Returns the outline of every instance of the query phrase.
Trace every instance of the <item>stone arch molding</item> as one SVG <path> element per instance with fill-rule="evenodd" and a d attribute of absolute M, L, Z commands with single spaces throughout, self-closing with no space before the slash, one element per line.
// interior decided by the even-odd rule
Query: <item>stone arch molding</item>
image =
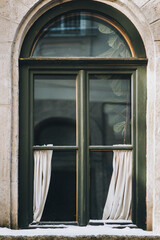
<path fill-rule="evenodd" d="M 152 34 L 146 19 L 144 15 L 140 9 L 134 2 L 134 0 L 128 1 L 130 0 L 114 0 L 116 1 L 110 0 L 90 0 L 92 1 L 106 4 L 107 5 L 111 6 L 116 9 L 123 13 L 133 24 L 137 29 L 143 41 L 148 59 L 149 57 L 151 52 L 149 46 L 154 43 L 152 38 Z M 13 59 L 15 59 L 19 57 L 19 55 L 23 41 L 28 31 L 36 20 L 43 14 L 52 8 L 63 3 L 72 2 L 76 1 L 74 0 L 43 0 L 45 1 L 39 0 L 33 0 L 34 4 L 31 5 L 27 13 L 24 15 L 19 24 L 16 32 L 12 47 L 12 53 Z M 152 50 L 152 56 L 153 54 L 153 48 Z"/>
<path fill-rule="evenodd" d="M 11 164 L 12 168 L 11 173 L 11 182 L 16 176 L 17 182 L 16 188 L 18 193 L 18 134 L 19 130 L 18 121 L 19 116 L 18 109 L 19 103 L 18 105 L 19 93 L 18 95 L 19 88 L 18 84 L 19 80 L 19 70 L 18 61 L 21 48 L 24 39 L 28 31 L 31 27 L 34 22 L 44 13 L 50 9 L 54 7 L 63 3 L 75 1 L 73 0 L 32 0 L 30 6 L 28 10 L 20 21 L 15 36 L 12 46 L 11 69 L 12 67 L 12 132 L 12 153 Z M 150 30 L 149 25 L 146 20 L 142 12 L 138 6 L 134 2 L 134 0 L 92 0 L 101 3 L 107 4 L 118 10 L 124 14 L 133 24 L 137 29 L 143 41 L 146 50 L 146 54 L 148 59 L 147 80 L 147 89 L 151 87 L 154 88 L 154 83 L 152 74 L 154 70 L 154 52 L 153 50 L 154 42 L 152 38 L 152 34 Z M 15 191 L 15 185 L 11 185 L 11 197 L 12 201 L 11 212 L 11 224 L 14 228 L 18 226 L 18 195 L 13 194 Z M 153 102 L 153 96 L 152 94 L 152 102 L 148 93 L 148 101 L 147 112 L 150 108 L 154 109 L 154 104 L 151 105 L 148 103 Z M 149 226 L 152 221 L 151 218 L 152 213 L 150 209 L 148 209 L 147 217 Z M 147 156 L 153 158 L 153 149 L 147 147 Z M 149 142 L 153 142 L 153 137 L 147 134 L 147 143 L 149 147 Z M 154 188 L 148 184 L 147 191 L 147 195 L 153 195 L 149 191 Z M 153 164 L 148 163 L 147 169 L 152 169 Z M 150 205 L 152 205 L 152 200 L 150 196 L 149 199 Z M 149 121 L 147 120 L 148 127 L 150 127 Z M 146 180 L 149 182 L 149 179 Z M 149 207 L 152 208 L 152 206 Z"/>

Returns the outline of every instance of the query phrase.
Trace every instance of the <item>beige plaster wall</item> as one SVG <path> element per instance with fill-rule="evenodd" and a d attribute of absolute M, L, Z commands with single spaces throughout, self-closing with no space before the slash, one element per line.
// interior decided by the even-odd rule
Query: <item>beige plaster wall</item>
<path fill-rule="evenodd" d="M 0 144 L 0 226 L 17 227 L 18 225 L 17 219 L 18 205 L 18 90 L 18 58 L 21 45 L 27 31 L 31 25 L 43 12 L 57 4 L 59 0 L 0 0 L 0 84 Z M 147 80 L 147 164 L 147 196 L 146 200 L 147 206 L 147 221 L 148 229 L 152 229 L 152 223 L 155 232 L 160 232 L 160 164 L 159 162 L 160 150 L 159 146 L 160 142 L 160 82 L 159 78 L 160 72 L 160 0 L 98 0 L 108 4 L 122 11 L 136 26 L 145 44 L 148 59 Z"/>

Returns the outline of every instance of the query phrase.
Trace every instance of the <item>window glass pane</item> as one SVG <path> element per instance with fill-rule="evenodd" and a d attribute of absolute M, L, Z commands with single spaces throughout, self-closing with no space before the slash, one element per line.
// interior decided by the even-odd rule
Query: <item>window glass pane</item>
<path fill-rule="evenodd" d="M 74 152 L 58 152 L 54 151 L 53 153 L 52 162 L 52 168 L 50 185 L 44 210 L 41 221 L 76 221 L 76 153 Z"/>
<path fill-rule="evenodd" d="M 52 144 L 55 145 L 76 145 L 76 79 L 76 75 L 35 75 L 34 80 L 34 145 Z"/>
<path fill-rule="evenodd" d="M 130 76 L 126 75 L 95 75 L 89 75 L 90 83 L 90 145 L 102 145 L 125 144 L 131 144 L 131 85 Z"/>
<path fill-rule="evenodd" d="M 73 57 L 75 56 L 80 57 L 131 57 L 131 53 L 126 41 L 120 32 L 116 28 L 115 23 L 112 23 L 103 16 L 90 12 L 81 11 L 79 12 L 74 12 L 59 16 L 59 17 L 53 20 L 42 30 L 37 38 L 33 48 L 32 56 L 42 56 Z"/>
<path fill-rule="evenodd" d="M 113 159 L 113 152 L 90 152 L 90 219 L 98 219 L 98 220 L 102 219 L 103 211 L 106 200 L 110 182 L 112 174 L 113 169 L 112 165 Z"/>

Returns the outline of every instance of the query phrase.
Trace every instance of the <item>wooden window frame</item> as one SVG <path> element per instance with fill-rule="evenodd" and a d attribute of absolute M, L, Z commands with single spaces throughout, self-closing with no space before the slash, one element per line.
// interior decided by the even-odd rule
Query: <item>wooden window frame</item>
<path fill-rule="evenodd" d="M 33 201 L 33 150 L 39 148 L 33 147 L 33 78 L 34 74 L 79 73 L 78 87 L 78 92 L 82 97 L 81 101 L 78 104 L 78 125 L 78 146 L 71 146 L 52 147 L 53 150 L 66 151 L 78 151 L 78 193 L 77 224 L 83 226 L 88 224 L 89 218 L 89 162 L 89 151 L 103 150 L 104 151 L 116 149 L 126 149 L 126 147 L 100 146 L 89 146 L 89 135 L 88 131 L 89 127 L 88 104 L 88 101 L 86 97 L 87 85 L 87 73 L 131 74 L 132 94 L 132 126 L 133 137 L 132 142 L 128 149 L 133 149 L 133 173 L 132 212 L 132 220 L 138 227 L 145 228 L 145 216 L 146 208 L 145 204 L 146 192 L 145 193 L 146 185 L 146 158 L 145 160 L 146 152 L 146 80 L 146 59 L 127 59 L 88 60 L 70 60 L 44 59 L 24 58 L 20 60 L 20 100 L 20 128 L 19 175 L 19 225 L 22 227 L 28 227 L 32 221 L 33 215 L 32 205 Z M 49 147 L 45 147 L 45 149 L 52 149 Z"/>

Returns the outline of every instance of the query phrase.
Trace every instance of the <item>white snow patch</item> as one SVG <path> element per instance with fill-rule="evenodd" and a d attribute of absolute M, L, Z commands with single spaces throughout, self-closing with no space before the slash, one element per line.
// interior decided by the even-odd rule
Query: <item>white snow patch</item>
<path fill-rule="evenodd" d="M 85 236 L 113 235 L 126 236 L 126 235 L 131 236 L 154 236 L 153 232 L 147 231 L 145 231 L 141 229 L 132 229 L 128 227 L 122 229 L 118 229 L 112 228 L 113 227 L 107 225 L 99 226 L 90 226 L 90 225 L 83 227 L 78 226 L 74 226 L 58 225 L 60 226 L 55 226 L 55 228 L 48 228 L 44 229 L 40 228 L 23 230 L 13 230 L 6 228 L 0 228 L 0 236 L 52 236 L 64 236 L 68 237 Z"/>

